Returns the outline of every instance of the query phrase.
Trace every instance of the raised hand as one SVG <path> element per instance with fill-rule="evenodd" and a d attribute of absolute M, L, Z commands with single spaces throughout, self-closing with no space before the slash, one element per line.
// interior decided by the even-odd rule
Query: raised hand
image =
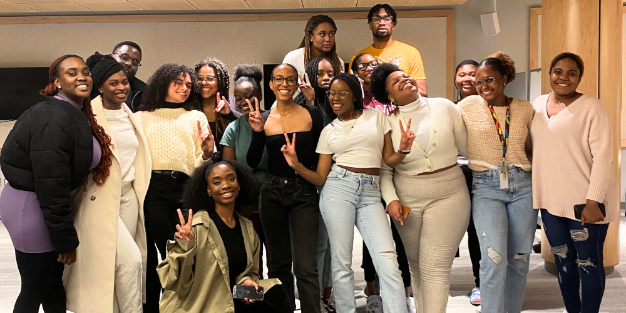
<path fill-rule="evenodd" d="M 406 131 L 404 128 L 402 124 L 402 120 L 399 120 L 399 123 L 401 135 L 401 140 L 399 145 L 399 149 L 405 151 L 410 151 L 414 140 L 416 137 L 413 131 L 410 130 L 410 128 L 412 120 L 410 117 L 407 123 Z"/>
<path fill-rule="evenodd" d="M 247 99 L 245 100 L 250 108 L 251 108 L 251 111 L 249 115 L 249 122 L 252 128 L 255 132 L 260 132 L 264 130 L 264 127 L 265 121 L 261 115 L 259 108 L 259 105 L 258 100 L 255 96 L 254 101 L 254 106 L 252 106 L 251 102 Z"/>
<path fill-rule="evenodd" d="M 215 111 L 220 113 L 224 115 L 231 113 L 231 109 L 229 104 L 225 97 L 221 97 L 220 99 L 220 93 L 218 92 L 216 96 L 218 100 L 219 101 L 217 106 L 216 107 Z"/>
<path fill-rule="evenodd" d="M 200 121 L 197 121 L 197 127 L 198 133 L 201 143 L 201 149 L 203 152 L 203 158 L 204 160 L 208 160 L 211 156 L 211 155 L 214 151 L 214 138 L 211 132 L 210 126 L 208 124 L 207 127 L 207 133 L 203 133 L 201 127 Z"/>
<path fill-rule="evenodd" d="M 301 75 L 299 74 L 300 79 L 301 83 L 300 82 L 299 88 L 301 91 L 306 100 L 307 105 L 314 105 L 315 97 L 315 91 L 313 87 L 311 86 L 309 76 L 305 73 Z"/>
<path fill-rule="evenodd" d="M 284 137 L 285 135 L 286 144 L 281 147 L 281 151 L 287 162 L 289 166 L 295 169 L 296 169 L 296 166 L 300 168 L 301 165 L 298 160 L 298 158 L 295 150 L 296 138 L 296 133 L 293 134 L 293 139 L 294 140 L 290 141 L 288 136 L 285 132 Z"/>
<path fill-rule="evenodd" d="M 195 236 L 192 227 L 192 223 L 193 211 L 191 208 L 189 211 L 188 223 L 185 223 L 184 218 L 180 209 L 177 209 L 180 224 L 176 225 L 176 233 L 174 234 L 175 238 L 186 241 L 194 240 Z"/>

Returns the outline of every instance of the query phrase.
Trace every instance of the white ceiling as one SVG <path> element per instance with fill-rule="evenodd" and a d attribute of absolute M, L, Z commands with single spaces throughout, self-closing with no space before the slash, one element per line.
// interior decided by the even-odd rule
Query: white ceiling
<path fill-rule="evenodd" d="M 98 12 L 155 10 L 163 11 L 224 10 L 294 9 L 315 8 L 341 8 L 370 7 L 378 3 L 385 2 L 393 6 L 409 6 L 418 7 L 423 6 L 456 5 L 464 3 L 468 0 L 0 0 L 0 13 L 56 12 L 78 12 L 93 11 Z"/>

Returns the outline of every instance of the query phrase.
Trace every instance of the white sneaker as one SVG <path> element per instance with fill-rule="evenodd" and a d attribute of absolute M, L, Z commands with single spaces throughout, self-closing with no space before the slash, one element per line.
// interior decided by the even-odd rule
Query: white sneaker
<path fill-rule="evenodd" d="M 416 313 L 415 303 L 414 302 L 414 298 L 410 297 L 406 297 L 407 312 L 410 313 Z"/>
<path fill-rule="evenodd" d="M 366 312 L 369 313 L 383 313 L 382 299 L 380 296 L 376 295 L 372 295 L 368 297 L 367 296 Z"/>

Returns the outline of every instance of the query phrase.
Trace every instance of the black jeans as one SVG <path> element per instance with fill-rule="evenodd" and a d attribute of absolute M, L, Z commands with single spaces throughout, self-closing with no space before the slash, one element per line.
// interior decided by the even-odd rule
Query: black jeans
<path fill-rule="evenodd" d="M 281 178 L 269 174 L 266 182 L 262 185 L 260 217 L 263 224 L 268 254 L 268 277 L 280 279 L 285 289 L 291 309 L 295 309 L 294 282 L 292 271 L 292 262 L 297 284 L 302 313 L 320 313 L 320 290 L 318 279 L 316 256 L 319 206 L 318 194 L 314 186 L 302 178 L 290 179 Z"/>
<path fill-rule="evenodd" d="M 146 293 L 146 302 L 144 305 L 144 313 L 158 313 L 161 289 L 160 281 L 156 269 L 159 263 L 157 248 L 162 258 L 165 258 L 167 252 L 166 247 L 167 240 L 174 239 L 173 235 L 176 231 L 176 226 L 179 222 L 177 209 L 182 208 L 182 194 L 184 185 L 189 176 L 181 172 L 176 172 L 164 174 L 153 171 L 149 186 L 144 203 L 144 211 L 147 242 L 147 262 Z M 186 217 L 187 212 L 184 212 Z"/>
<path fill-rule="evenodd" d="M 254 303 L 247 305 L 240 299 L 233 299 L 234 301 L 235 313 L 292 313 L 293 311 L 287 299 L 287 295 L 282 285 L 275 285 L 265 293 L 263 301 L 257 301 Z"/>
<path fill-rule="evenodd" d="M 62 280 L 64 268 L 64 264 L 57 261 L 59 254 L 53 251 L 42 253 L 26 253 L 15 250 L 15 255 L 17 264 L 21 279 L 21 290 L 14 307 L 14 313 L 38 313 L 40 305 L 43 305 L 44 312 L 49 313 L 66 313 L 66 296 Z"/>
<path fill-rule="evenodd" d="M 471 261 L 472 265 L 473 274 L 475 278 L 475 286 L 479 288 L 480 286 L 480 265 L 481 255 L 480 246 L 478 238 L 473 219 L 470 214 L 470 219 L 467 231 L 468 235 L 468 248 Z M 471 190 L 472 190 L 472 184 L 473 180 L 472 171 L 468 166 L 464 165 L 461 168 L 465 177 L 468 188 L 470 191 L 470 202 L 473 198 Z"/>
<path fill-rule="evenodd" d="M 391 227 L 393 239 L 396 245 L 396 250 L 398 258 L 399 267 L 405 288 L 411 286 L 411 276 L 409 266 L 404 247 L 394 222 L 391 222 Z M 364 270 L 364 277 L 366 282 L 374 282 L 375 278 L 376 272 L 370 253 L 367 247 L 363 241 L 363 255 L 361 268 L 365 269 Z"/>

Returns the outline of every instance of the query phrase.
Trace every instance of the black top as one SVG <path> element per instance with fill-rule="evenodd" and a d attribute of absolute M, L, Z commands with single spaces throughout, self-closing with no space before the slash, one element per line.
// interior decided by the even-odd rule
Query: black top
<path fill-rule="evenodd" d="M 268 172 L 273 175 L 284 178 L 296 178 L 295 172 L 288 164 L 280 150 L 282 146 L 287 144 L 283 134 L 279 134 L 270 136 L 266 136 L 264 131 L 260 132 L 253 131 L 250 146 L 247 155 L 247 162 L 249 166 L 253 168 L 257 167 L 261 160 L 264 149 L 267 145 L 268 157 Z M 317 164 L 318 154 L 315 152 L 321 132 L 323 128 L 323 119 L 321 111 L 316 106 L 303 106 L 308 110 L 312 120 L 312 126 L 311 130 L 302 132 L 297 132 L 296 139 L 296 152 L 299 161 L 305 167 L 314 171 Z M 269 115 L 270 110 L 261 114 L 266 121 Z M 293 138 L 293 133 L 287 133 L 290 140 Z"/>
<path fill-rule="evenodd" d="M 91 127 L 85 113 L 75 108 L 68 102 L 51 97 L 47 97 L 46 101 L 36 104 L 21 115 L 10 132 L 3 146 L 0 158 L 1 171 L 14 189 L 35 192 L 42 211 L 44 220 L 51 240 L 57 253 L 68 253 L 77 248 L 79 242 L 74 225 L 73 213 L 70 205 L 72 191 L 82 185 L 89 172 L 93 157 L 93 137 Z"/>
<path fill-rule="evenodd" d="M 146 83 L 135 77 L 129 79 L 130 91 L 127 97 L 126 103 L 133 113 L 139 111 L 139 106 L 140 108 L 143 92 L 146 86 Z"/>
<path fill-rule="evenodd" d="M 210 210 L 209 215 L 216 226 L 224 244 L 227 255 L 229 276 L 231 289 L 236 283 L 235 278 L 245 271 L 247 267 L 247 257 L 241 224 L 237 215 L 237 214 L 234 215 L 236 223 L 235 227 L 231 228 L 227 226 L 218 214 L 214 210 Z"/>

